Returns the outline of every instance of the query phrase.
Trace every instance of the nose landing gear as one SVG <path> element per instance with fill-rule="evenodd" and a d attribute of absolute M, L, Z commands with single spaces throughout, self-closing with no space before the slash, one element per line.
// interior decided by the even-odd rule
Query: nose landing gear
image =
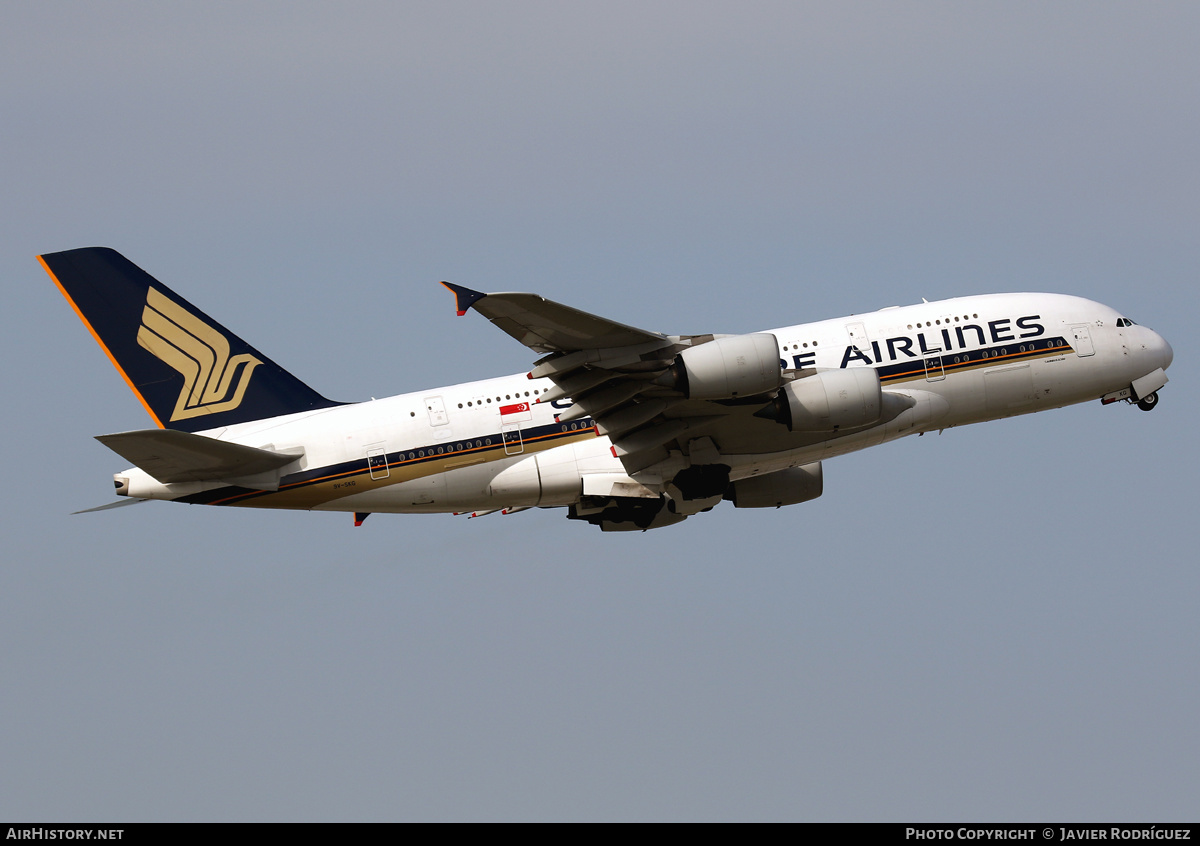
<path fill-rule="evenodd" d="M 1138 408 L 1144 411 L 1150 411 L 1156 408 L 1159 402 L 1159 396 L 1157 392 L 1153 392 L 1137 401 Z"/>

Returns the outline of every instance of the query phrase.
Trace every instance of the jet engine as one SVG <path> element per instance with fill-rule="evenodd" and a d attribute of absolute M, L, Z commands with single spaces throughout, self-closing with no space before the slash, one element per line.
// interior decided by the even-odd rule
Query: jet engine
<path fill-rule="evenodd" d="M 877 372 L 873 368 L 862 367 L 837 370 L 828 370 L 786 383 L 773 402 L 755 414 L 785 424 L 790 431 L 813 432 L 830 432 L 864 427 L 891 419 L 913 404 L 909 398 L 882 392 Z"/>
<path fill-rule="evenodd" d="M 821 496 L 823 491 L 823 474 L 821 461 L 810 464 L 737 480 L 730 485 L 724 498 L 732 502 L 736 508 L 778 507 L 810 501 Z"/>
<path fill-rule="evenodd" d="M 668 372 L 665 383 L 681 391 L 689 399 L 713 400 L 737 398 L 770 392 L 778 388 L 782 381 L 778 342 L 773 334 L 760 333 L 722 338 L 686 349 L 680 353 Z"/>

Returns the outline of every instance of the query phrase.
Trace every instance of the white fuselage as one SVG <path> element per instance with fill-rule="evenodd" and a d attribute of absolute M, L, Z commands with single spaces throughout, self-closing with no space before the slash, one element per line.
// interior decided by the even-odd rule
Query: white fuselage
<path fill-rule="evenodd" d="M 1052 294 L 996 294 L 947 300 L 768 330 L 778 341 L 781 367 L 792 370 L 876 367 L 884 391 L 909 397 L 914 404 L 894 419 L 864 431 L 835 437 L 790 432 L 775 422 L 730 416 L 728 428 L 716 427 L 712 438 L 733 480 L 810 463 L 916 433 L 1002 418 L 1101 398 L 1128 389 L 1134 381 L 1170 364 L 1171 347 L 1152 330 L 1132 324 L 1110 307 L 1084 299 Z M 608 440 L 587 417 L 560 423 L 555 416 L 571 405 L 570 399 L 537 402 L 553 383 L 523 373 L 243 424 L 200 433 L 225 441 L 274 450 L 303 449 L 303 456 L 285 469 L 277 490 L 252 490 L 219 482 L 162 484 L 136 467 L 117 475 L 123 495 L 242 506 L 399 513 L 476 512 L 520 507 L 569 505 L 579 500 L 586 476 L 624 477 L 627 472 Z M 635 476 L 638 483 L 658 491 L 674 472 L 687 466 L 688 456 L 673 452 L 667 464 Z"/>

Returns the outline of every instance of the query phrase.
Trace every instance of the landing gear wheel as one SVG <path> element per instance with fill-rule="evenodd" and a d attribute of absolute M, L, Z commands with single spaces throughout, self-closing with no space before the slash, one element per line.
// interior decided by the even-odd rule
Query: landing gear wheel
<path fill-rule="evenodd" d="M 1150 411 L 1157 407 L 1159 400 L 1158 392 L 1154 392 L 1137 401 L 1137 406 L 1144 411 Z"/>

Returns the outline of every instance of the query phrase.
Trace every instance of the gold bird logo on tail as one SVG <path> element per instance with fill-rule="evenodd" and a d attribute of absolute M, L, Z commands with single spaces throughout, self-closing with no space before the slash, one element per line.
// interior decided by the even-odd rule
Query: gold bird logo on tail
<path fill-rule="evenodd" d="M 222 334 L 178 305 L 151 286 L 148 291 L 147 299 L 137 337 L 138 344 L 184 376 L 184 385 L 170 417 L 171 421 L 234 410 L 240 405 L 255 367 L 263 362 L 248 353 L 230 357 L 229 343 Z M 232 384 L 240 369 L 236 388 Z"/>

